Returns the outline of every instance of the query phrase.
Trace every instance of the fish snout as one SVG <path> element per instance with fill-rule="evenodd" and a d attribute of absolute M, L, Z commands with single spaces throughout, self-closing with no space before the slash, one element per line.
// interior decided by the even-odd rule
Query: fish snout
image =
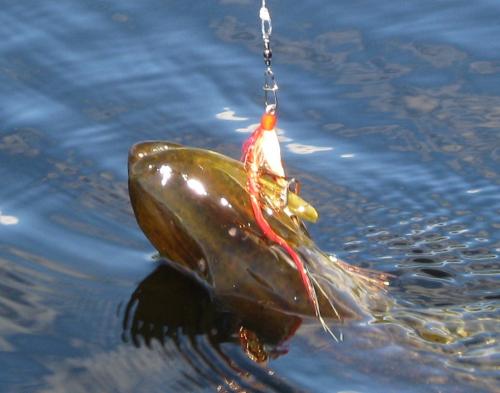
<path fill-rule="evenodd" d="M 172 150 L 183 146 L 175 143 L 163 141 L 146 141 L 135 144 L 130 148 L 129 152 L 128 163 L 130 168 L 139 161 L 154 154 L 156 154 L 165 151 Z"/>

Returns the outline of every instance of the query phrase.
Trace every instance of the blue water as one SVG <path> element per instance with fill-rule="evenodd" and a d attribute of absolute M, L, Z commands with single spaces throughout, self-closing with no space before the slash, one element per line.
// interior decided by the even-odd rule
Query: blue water
<path fill-rule="evenodd" d="M 153 341 L 142 327 L 133 335 L 124 323 L 128 301 L 143 280 L 158 277 L 155 251 L 138 228 L 129 204 L 127 186 L 127 151 L 133 143 L 147 139 L 163 139 L 215 150 L 236 157 L 250 125 L 256 123 L 262 111 L 262 59 L 257 0 L 121 2 L 68 0 L 64 2 L 4 2 L 0 16 L 0 256 L 0 392 L 172 392 L 176 391 L 383 392 L 496 392 L 500 376 L 499 316 L 500 188 L 500 3 L 491 0 L 463 1 L 268 1 L 273 17 L 273 63 L 280 87 L 282 148 L 289 173 L 303 181 L 303 194 L 318 210 L 322 219 L 308 229 L 320 247 L 354 264 L 395 274 L 389 295 L 407 311 L 376 323 L 343 327 L 344 342 L 337 345 L 319 330 L 304 325 L 284 346 L 289 351 L 261 366 L 248 359 L 231 331 L 215 345 L 206 332 L 189 333 L 184 325 Z M 198 316 L 204 294 L 194 300 L 171 297 L 169 307 L 184 305 L 180 312 Z M 215 313 L 219 329 L 225 317 Z"/>

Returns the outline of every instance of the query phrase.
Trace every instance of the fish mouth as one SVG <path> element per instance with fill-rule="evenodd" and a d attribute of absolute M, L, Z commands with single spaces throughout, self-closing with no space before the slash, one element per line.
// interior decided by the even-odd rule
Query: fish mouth
<path fill-rule="evenodd" d="M 182 145 L 171 142 L 165 141 L 146 141 L 137 143 L 132 146 L 129 151 L 128 161 L 129 169 L 129 176 L 131 169 L 137 162 L 146 158 L 150 156 L 161 152 L 183 147 Z"/>

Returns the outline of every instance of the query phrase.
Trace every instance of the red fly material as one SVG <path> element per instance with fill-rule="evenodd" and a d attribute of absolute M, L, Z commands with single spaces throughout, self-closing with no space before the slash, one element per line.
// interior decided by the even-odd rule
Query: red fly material
<path fill-rule="evenodd" d="M 278 170 L 271 168 L 266 164 L 270 162 L 277 161 L 273 158 L 265 155 L 269 154 L 269 150 L 265 145 L 267 138 L 265 133 L 275 133 L 274 129 L 276 121 L 275 115 L 266 113 L 262 118 L 261 123 L 243 145 L 243 153 L 242 160 L 247 171 L 247 185 L 250 196 L 252 209 L 257 223 L 266 238 L 282 247 L 286 251 L 293 261 L 299 273 L 301 279 L 306 290 L 307 295 L 314 309 L 316 314 L 319 314 L 319 309 L 317 297 L 310 279 L 306 271 L 305 267 L 298 254 L 286 241 L 274 231 L 264 216 L 262 210 L 262 204 L 260 196 L 259 177 L 259 171 L 263 168 L 269 169 L 274 175 L 283 176 Z M 279 155 L 279 151 L 275 154 Z"/>

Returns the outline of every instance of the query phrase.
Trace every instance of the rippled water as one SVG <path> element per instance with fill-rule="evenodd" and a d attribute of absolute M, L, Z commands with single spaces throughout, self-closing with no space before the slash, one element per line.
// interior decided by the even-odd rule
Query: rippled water
<path fill-rule="evenodd" d="M 129 204 L 126 182 L 127 150 L 133 143 L 146 139 L 164 139 L 216 150 L 237 158 L 243 138 L 261 113 L 262 63 L 256 1 L 158 1 L 121 3 L 89 0 L 53 3 L 29 1 L 4 3 L 0 17 L 0 91 L 2 95 L 0 131 L 0 337 L 0 391 L 12 392 L 267 391 L 292 392 L 491 392 L 498 388 L 500 373 L 499 316 L 500 112 L 499 3 L 492 0 L 395 2 L 343 1 L 272 2 L 274 62 L 280 85 L 282 140 L 289 173 L 303 181 L 303 193 L 320 211 L 321 221 L 309 229 L 320 247 L 354 264 L 394 274 L 389 293 L 397 307 L 369 324 L 343 325 L 344 342 L 336 344 L 315 325 L 304 325 L 263 364 L 256 364 L 241 350 L 235 318 L 217 306 L 203 288 L 156 261 L 155 252 L 137 226 Z"/>

